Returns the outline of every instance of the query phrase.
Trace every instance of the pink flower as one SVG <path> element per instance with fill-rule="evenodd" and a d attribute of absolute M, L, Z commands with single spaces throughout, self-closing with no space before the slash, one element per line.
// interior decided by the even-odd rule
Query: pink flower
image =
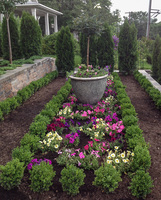
<path fill-rule="evenodd" d="M 78 109 L 75 113 L 77 113 L 75 114 L 79 113 Z"/>
<path fill-rule="evenodd" d="M 71 156 L 75 156 L 76 154 L 77 153 L 73 153 L 72 155 L 71 153 Z"/>
<path fill-rule="evenodd" d="M 78 160 L 78 166 L 82 165 L 81 164 Z"/>
<path fill-rule="evenodd" d="M 83 151 L 82 153 L 81 151 L 79 155 L 80 159 L 85 158 L 84 153 L 83 155 Z"/>
<path fill-rule="evenodd" d="M 98 139 L 94 138 L 94 140 L 97 142 L 101 140 Z"/>
<path fill-rule="evenodd" d="M 92 148 L 93 146 L 93 141 L 88 141 L 88 143 L 89 143 Z"/>
<path fill-rule="evenodd" d="M 87 112 L 85 110 L 81 116 L 83 117 L 87 117 Z"/>
<path fill-rule="evenodd" d="M 88 150 L 89 148 L 88 144 L 87 146 L 86 144 L 84 147 L 85 150 Z"/>
<path fill-rule="evenodd" d="M 87 111 L 89 115 L 93 113 L 92 111 L 88 110 Z"/>
<path fill-rule="evenodd" d="M 97 75 L 97 72 L 95 72 L 95 75 Z"/>

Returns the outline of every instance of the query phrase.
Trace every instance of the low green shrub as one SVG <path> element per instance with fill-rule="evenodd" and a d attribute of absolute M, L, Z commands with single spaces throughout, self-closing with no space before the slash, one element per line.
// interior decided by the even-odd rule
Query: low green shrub
<path fill-rule="evenodd" d="M 20 147 L 16 147 L 16 148 L 12 150 L 12 158 L 15 159 L 16 159 L 16 158 L 20 160 L 20 162 L 23 162 L 26 167 L 27 165 L 30 161 L 31 160 L 34 158 L 31 156 L 35 155 L 30 151 L 30 147 L 28 146 L 22 146 Z"/>
<path fill-rule="evenodd" d="M 121 110 L 128 109 L 135 109 L 133 105 L 130 103 L 123 103 L 119 106 L 121 106 Z"/>
<path fill-rule="evenodd" d="M 133 151 L 137 145 L 144 147 L 142 148 L 147 147 L 147 145 L 143 136 L 144 135 L 134 135 L 136 136 L 127 138 L 128 147 Z"/>
<path fill-rule="evenodd" d="M 143 132 L 139 127 L 138 125 L 130 125 L 132 126 L 128 126 L 126 129 L 125 139 L 126 137 L 126 139 L 133 138 L 137 136 L 142 136 L 142 132 Z"/>
<path fill-rule="evenodd" d="M 34 192 L 37 192 L 48 191 L 50 186 L 52 185 L 52 181 L 56 173 L 57 172 L 53 171 L 53 166 L 51 165 L 47 162 L 47 163 L 43 161 L 38 165 L 35 165 L 31 167 L 33 168 L 29 171 L 30 175 L 31 184 L 30 187 Z"/>
<path fill-rule="evenodd" d="M 0 184 L 4 189 L 8 190 L 13 189 L 13 188 L 18 186 L 21 182 L 22 177 L 23 179 L 24 172 L 25 166 L 24 168 L 24 163 L 20 162 L 19 159 L 13 159 L 4 166 L 0 165 L 0 172 L 1 170 L 0 177 Z"/>
<path fill-rule="evenodd" d="M 120 104 L 127 103 L 131 103 L 131 101 L 129 97 L 127 95 L 127 97 L 120 99 L 119 102 Z"/>
<path fill-rule="evenodd" d="M 2 111 L 3 115 L 5 115 L 9 114 L 11 110 L 9 102 L 4 100 L 5 101 L 0 102 L 0 110 Z"/>
<path fill-rule="evenodd" d="M 137 125 L 138 121 L 138 118 L 132 115 L 127 115 L 124 117 L 123 118 L 122 120 L 124 125 L 127 129 L 127 127 L 133 125 Z"/>
<path fill-rule="evenodd" d="M 0 108 L 0 121 L 4 120 L 3 113 Z"/>
<path fill-rule="evenodd" d="M 28 133 L 26 133 L 23 138 L 22 138 L 20 142 L 21 146 L 28 146 L 30 150 L 30 151 L 35 153 L 39 148 L 39 144 L 40 138 L 38 136 L 32 135 Z"/>
<path fill-rule="evenodd" d="M 98 169 L 94 171 L 95 176 L 96 176 L 94 180 L 93 185 L 99 186 L 108 193 L 109 192 L 113 192 L 117 187 L 118 189 L 118 183 L 122 180 L 121 178 L 121 174 L 110 164 L 105 164 L 103 165 Z"/>
<path fill-rule="evenodd" d="M 9 61 L 7 60 L 1 60 L 0 62 L 0 66 L 8 66 L 9 65 Z"/>
<path fill-rule="evenodd" d="M 149 173 L 148 173 L 143 170 L 137 170 L 136 174 L 134 176 L 131 181 L 129 189 L 131 189 L 132 195 L 138 197 L 136 198 L 141 198 L 145 199 L 147 195 L 151 193 L 151 189 L 153 186 L 153 181 L 152 181 L 150 176 Z"/>
<path fill-rule="evenodd" d="M 122 115 L 121 113 L 122 117 L 125 117 L 127 115 L 132 115 L 136 117 L 137 115 L 137 114 L 134 108 L 129 108 L 131 109 L 123 109 L 122 111 Z"/>
<path fill-rule="evenodd" d="M 52 120 L 53 118 L 54 117 L 55 117 L 57 113 L 51 108 L 52 109 L 45 109 L 40 112 L 41 115 L 46 116 Z"/>
<path fill-rule="evenodd" d="M 132 162 L 131 161 L 131 165 L 130 170 L 133 172 L 137 171 L 139 169 L 148 170 L 150 168 L 151 164 L 151 159 L 148 148 L 146 147 L 141 146 L 143 145 L 137 145 L 134 150 L 134 158 Z"/>
<path fill-rule="evenodd" d="M 50 122 L 49 123 L 45 121 L 36 121 L 32 123 L 31 124 L 29 128 L 29 132 L 31 135 L 35 135 L 41 138 L 42 138 L 46 135 L 47 127 L 47 126 Z"/>
<path fill-rule="evenodd" d="M 9 103 L 10 107 L 11 110 L 15 110 L 20 104 L 17 100 L 16 97 L 11 97 L 13 98 L 8 98 L 4 101 L 7 101 Z"/>
<path fill-rule="evenodd" d="M 84 179 L 86 175 L 84 173 L 83 169 L 80 169 L 73 165 L 69 165 L 61 171 L 61 178 L 58 180 L 60 181 L 62 185 L 63 191 L 65 191 L 69 194 L 71 195 L 75 195 L 79 193 L 79 189 L 84 183 Z"/>

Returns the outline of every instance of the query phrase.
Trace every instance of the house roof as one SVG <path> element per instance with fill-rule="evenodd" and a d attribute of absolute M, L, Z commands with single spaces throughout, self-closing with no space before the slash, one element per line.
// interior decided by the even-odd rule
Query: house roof
<path fill-rule="evenodd" d="M 54 15 L 52 16 L 58 15 L 62 15 L 64 14 L 60 12 L 46 6 L 37 2 L 32 2 L 30 1 L 24 4 L 17 4 L 16 7 L 15 13 L 19 14 L 22 13 L 23 10 L 30 12 L 31 12 L 32 7 L 33 8 L 36 8 L 37 16 L 43 16 L 45 12 L 46 13 L 49 13 L 49 15 Z"/>

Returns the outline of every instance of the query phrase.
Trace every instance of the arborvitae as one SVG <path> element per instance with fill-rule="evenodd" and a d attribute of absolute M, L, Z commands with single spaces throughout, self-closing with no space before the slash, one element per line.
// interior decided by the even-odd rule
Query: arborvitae
<path fill-rule="evenodd" d="M 24 57 L 27 58 L 28 58 L 35 55 L 40 55 L 42 54 L 41 50 L 42 40 L 42 34 L 41 29 L 39 25 L 37 20 L 35 20 L 35 18 L 28 13 L 27 12 L 23 12 L 21 22 L 20 35 L 21 45 L 21 49 Z"/>
<path fill-rule="evenodd" d="M 87 36 L 83 33 L 81 33 L 80 36 L 80 47 L 81 61 L 82 64 L 87 64 Z"/>
<path fill-rule="evenodd" d="M 71 34 L 68 26 L 66 27 L 62 27 L 60 31 L 57 36 L 56 45 L 56 65 L 59 72 L 65 72 L 70 71 L 74 69 L 74 46 Z"/>
<path fill-rule="evenodd" d="M 2 31 L 1 22 L 0 25 L 0 57 L 4 56 L 3 55 L 2 50 Z"/>
<path fill-rule="evenodd" d="M 118 54 L 118 65 L 120 72 L 123 72 L 128 74 L 132 72 L 136 69 L 137 53 L 137 40 L 136 38 L 137 34 L 136 29 L 133 24 L 131 27 L 126 19 L 125 21 L 121 28 L 119 37 Z"/>
<path fill-rule="evenodd" d="M 15 60 L 21 58 L 21 54 L 19 40 L 19 36 L 18 25 L 16 20 L 13 14 L 11 14 L 10 17 L 9 21 L 10 33 L 11 40 L 12 54 L 12 59 Z M 9 55 L 9 47 L 8 40 L 7 23 L 6 18 L 3 18 L 2 29 L 2 44 L 3 58 L 7 60 L 9 60 L 10 56 Z"/>
<path fill-rule="evenodd" d="M 158 81 L 161 85 L 161 47 L 160 45 L 160 49 L 158 57 Z"/>
<path fill-rule="evenodd" d="M 152 76 L 156 79 L 160 78 L 159 77 L 158 70 L 160 63 L 159 65 L 158 57 L 160 52 L 161 44 L 161 40 L 159 35 L 157 35 L 156 39 L 155 39 L 153 51 L 152 60 Z"/>
<path fill-rule="evenodd" d="M 97 50 L 96 37 L 97 36 L 94 35 L 90 36 L 90 40 L 89 44 L 90 42 L 89 49 L 89 64 L 95 67 L 97 64 Z"/>
<path fill-rule="evenodd" d="M 105 23 L 104 28 L 101 34 L 101 35 L 98 40 L 97 48 L 98 48 L 97 52 L 98 58 L 98 63 L 100 67 L 111 66 L 110 72 L 111 71 L 113 71 L 114 65 L 114 44 L 111 33 L 110 29 L 107 23 L 106 25 Z"/>
<path fill-rule="evenodd" d="M 137 42 L 137 30 L 135 26 L 135 24 L 132 24 L 130 27 L 130 38 L 131 42 L 130 57 L 130 61 L 129 72 L 134 72 L 132 71 L 136 70 L 137 66 L 136 64 L 138 59 Z"/>

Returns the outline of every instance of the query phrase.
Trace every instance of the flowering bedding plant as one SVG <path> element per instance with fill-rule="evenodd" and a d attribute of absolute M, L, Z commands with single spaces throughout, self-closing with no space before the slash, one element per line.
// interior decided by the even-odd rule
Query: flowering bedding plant
<path fill-rule="evenodd" d="M 74 72 L 73 71 L 67 74 L 68 77 L 72 75 L 72 76 L 77 77 L 87 78 L 96 77 L 107 75 L 109 72 L 110 66 L 106 66 L 105 68 L 97 67 L 95 68 L 91 65 L 85 66 L 87 65 L 81 64 L 78 68 L 78 70 Z"/>
<path fill-rule="evenodd" d="M 68 97 L 67 102 L 64 102 L 60 110 L 54 118 L 52 123 L 47 126 L 47 130 L 48 132 L 45 137 L 40 143 L 42 152 L 52 151 L 57 152 L 56 162 L 60 165 L 66 166 L 71 164 L 85 169 L 91 170 L 91 169 L 95 170 L 100 167 L 102 162 L 111 165 L 115 168 L 122 173 L 128 170 L 133 157 L 133 153 L 123 148 L 125 143 L 124 132 L 125 128 L 122 121 L 120 117 L 120 107 L 116 99 L 117 95 L 114 89 L 113 77 L 110 75 L 107 79 L 107 84 L 105 92 L 102 98 L 96 105 L 84 104 L 80 104 L 77 99 L 73 93 Z"/>

